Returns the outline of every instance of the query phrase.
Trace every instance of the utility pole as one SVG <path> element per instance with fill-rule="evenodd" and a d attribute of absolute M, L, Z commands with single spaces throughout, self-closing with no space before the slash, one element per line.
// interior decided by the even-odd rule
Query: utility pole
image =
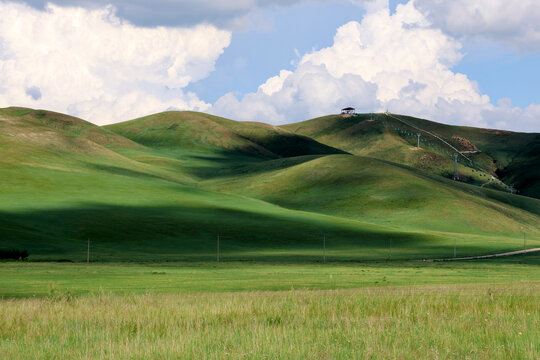
<path fill-rule="evenodd" d="M 221 261 L 220 260 L 219 253 L 219 243 L 220 237 L 218 233 L 217 238 L 217 262 Z"/>
<path fill-rule="evenodd" d="M 326 237 L 324 233 L 323 238 L 323 263 L 327 262 L 326 261 Z"/>
<path fill-rule="evenodd" d="M 458 155 L 456 152 L 454 155 L 454 171 L 453 180 L 459 180 L 458 173 L 458 165 L 457 163 L 458 159 Z"/>
<path fill-rule="evenodd" d="M 88 237 L 87 246 L 87 264 L 89 264 L 90 252 L 90 241 Z"/>
<path fill-rule="evenodd" d="M 525 228 L 522 226 L 520 227 L 523 233 L 523 249 L 526 250 L 526 235 Z"/>
<path fill-rule="evenodd" d="M 421 134 L 419 133 L 417 133 L 417 148 L 420 148 L 420 140 Z"/>

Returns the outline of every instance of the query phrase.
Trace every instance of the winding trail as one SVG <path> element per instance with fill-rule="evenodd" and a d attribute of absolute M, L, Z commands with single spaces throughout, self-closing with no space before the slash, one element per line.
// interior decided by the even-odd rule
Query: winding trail
<path fill-rule="evenodd" d="M 419 260 L 417 261 L 430 262 L 453 261 L 482 259 L 498 257 L 510 256 L 540 251 L 540 248 L 533 248 L 531 249 L 521 250 L 509 252 L 495 254 L 487 255 L 475 256 L 465 257 L 453 258 L 431 259 Z"/>

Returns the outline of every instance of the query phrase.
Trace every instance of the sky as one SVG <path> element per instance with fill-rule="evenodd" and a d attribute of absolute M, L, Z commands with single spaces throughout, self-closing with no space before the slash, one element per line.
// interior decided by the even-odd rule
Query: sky
<path fill-rule="evenodd" d="M 52 110 L 80 117 L 99 125 L 114 123 L 167 110 L 188 110 L 201 111 L 238 120 L 259 121 L 274 124 L 291 123 L 338 112 L 342 107 L 353 106 L 360 112 L 388 111 L 450 124 L 540 133 L 540 9 L 533 0 L 273 0 L 152 0 L 32 0 L 0 2 L 0 107 L 19 106 Z"/>

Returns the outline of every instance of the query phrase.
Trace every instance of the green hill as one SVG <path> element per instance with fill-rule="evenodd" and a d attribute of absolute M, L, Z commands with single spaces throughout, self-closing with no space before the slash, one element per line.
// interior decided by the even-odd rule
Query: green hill
<path fill-rule="evenodd" d="M 399 135 L 380 120 L 371 120 L 368 115 L 348 118 L 333 116 L 281 127 L 235 121 L 193 112 L 167 112 L 100 128 L 80 119 L 41 110 L 9 108 L 0 111 L 0 249 L 26 248 L 34 260 L 56 259 L 85 260 L 87 241 L 91 240 L 93 260 L 207 260 L 215 258 L 217 235 L 221 240 L 221 252 L 224 259 L 301 261 L 320 259 L 322 237 L 328 238 L 328 256 L 335 260 L 379 260 L 387 258 L 392 247 L 392 258 L 411 259 L 448 256 L 456 243 L 462 254 L 479 254 L 518 248 L 522 243 L 521 230 L 527 231 L 532 247 L 539 237 L 540 201 L 495 190 L 449 180 L 444 176 L 452 162 L 438 150 L 411 150 L 411 137 Z M 518 157 L 530 165 L 535 159 L 515 142 L 515 154 L 505 167 L 517 166 Z M 462 163 L 460 175 L 481 178 Z"/>
<path fill-rule="evenodd" d="M 433 135 L 438 136 L 460 151 L 464 151 L 467 157 L 473 161 L 472 165 L 461 156 L 460 172 L 464 181 L 479 185 L 488 182 L 489 187 L 506 189 L 495 180 L 489 185 L 489 180 L 492 176 L 506 185 L 514 184 L 524 195 L 540 198 L 538 187 L 540 180 L 540 173 L 529 165 L 540 163 L 540 154 L 537 150 L 540 142 L 540 134 L 511 132 L 441 124 L 431 121 L 400 115 L 370 114 L 353 116 L 332 115 L 292 124 L 281 126 L 286 130 L 311 137 L 321 142 L 344 150 L 356 155 L 373 157 L 411 166 L 448 177 L 453 174 L 453 161 L 449 156 L 456 152 Z M 421 134 L 420 150 L 416 148 L 418 132 Z"/>
<path fill-rule="evenodd" d="M 225 171 L 235 166 L 247 163 L 257 163 L 264 160 L 305 155 L 319 155 L 344 153 L 343 151 L 320 143 L 308 137 L 298 135 L 276 127 L 260 123 L 239 122 L 202 113 L 170 111 L 104 127 L 145 147 L 147 151 L 141 152 L 137 149 L 116 148 L 117 151 L 141 162 L 160 166 L 168 170 L 172 175 L 180 173 L 190 176 L 193 182 L 201 178 L 212 177 L 218 171 Z"/>
<path fill-rule="evenodd" d="M 236 155 L 240 154 L 250 156 L 265 158 L 287 157 L 312 154 L 327 154 L 344 153 L 342 151 L 320 143 L 308 137 L 298 135 L 271 125 L 252 122 L 239 122 L 202 113 L 170 111 L 112 125 L 104 127 L 138 143 L 151 147 L 163 149 L 178 149 L 205 150 L 217 153 Z"/>
<path fill-rule="evenodd" d="M 459 233 L 498 234 L 512 236 L 520 231 L 521 226 L 527 224 L 527 231 L 537 231 L 540 201 L 456 182 L 408 167 L 398 167 L 391 163 L 371 158 L 346 155 L 332 155 L 311 159 L 297 164 L 291 163 L 284 167 L 246 174 L 241 178 L 234 176 L 213 181 L 215 188 L 261 199 L 291 209 L 310 211 L 404 229 L 441 231 Z"/>
<path fill-rule="evenodd" d="M 136 143 L 105 129 L 80 119 L 62 114 L 41 110 L 34 110 L 21 108 L 0 109 L 0 136 L 3 153 L 9 153 L 10 158 L 20 162 L 25 152 L 40 153 L 40 155 L 51 159 L 56 158 L 62 162 L 65 156 L 94 155 L 103 158 L 118 156 L 106 148 L 113 144 L 125 147 L 139 147 Z M 36 162 L 35 166 L 39 166 L 39 162 Z M 28 162 L 27 156 L 23 158 Z"/>

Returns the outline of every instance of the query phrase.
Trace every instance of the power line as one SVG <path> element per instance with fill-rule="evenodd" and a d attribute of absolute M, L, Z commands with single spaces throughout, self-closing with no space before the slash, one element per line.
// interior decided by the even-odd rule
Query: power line
<path fill-rule="evenodd" d="M 460 152 L 460 151 L 440 137 L 428 131 L 422 129 L 414 125 L 410 124 L 407 122 L 392 115 L 387 111 L 386 114 L 388 116 L 399 121 L 404 124 L 418 130 L 426 133 L 436 138 L 441 141 L 461 155 L 462 157 L 466 159 L 472 164 L 472 160 L 467 157 Z"/>
<path fill-rule="evenodd" d="M 449 156 L 454 159 L 454 180 L 458 180 L 457 163 L 459 160 L 456 156 L 460 156 L 467 160 L 472 168 L 473 166 L 485 173 L 489 173 L 489 172 L 476 164 L 462 152 L 437 135 L 423 129 L 393 115 L 387 110 L 384 114 L 389 117 L 394 119 L 408 126 L 432 136 L 445 144 L 457 153 Z M 437 148 L 434 143 L 431 143 L 424 139 L 420 139 L 421 134 L 419 132 L 417 135 L 418 139 L 417 144 L 419 148 L 420 141 L 425 142 L 427 146 L 434 148 L 434 150 L 442 152 L 448 154 L 448 151 L 444 152 L 442 148 Z M 413 134 L 409 134 L 408 131 L 403 130 L 398 127 L 392 126 L 386 121 L 386 124 L 401 134 L 406 134 L 409 136 L 414 136 Z M 509 186 L 505 185 L 501 180 L 499 185 L 503 185 L 505 189 L 509 190 L 512 195 L 516 191 L 513 184 Z M 482 185 L 481 187 L 491 182 L 488 181 L 488 183 Z M 488 176 L 484 175 L 480 174 L 480 176 Z"/>

